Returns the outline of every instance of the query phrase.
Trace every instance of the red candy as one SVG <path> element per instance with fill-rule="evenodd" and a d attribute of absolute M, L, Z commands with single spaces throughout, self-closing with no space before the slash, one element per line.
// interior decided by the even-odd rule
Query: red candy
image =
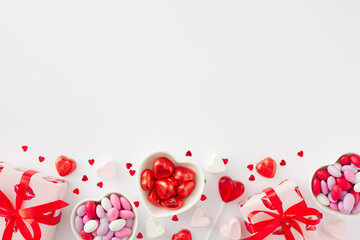
<path fill-rule="evenodd" d="M 167 158 L 165 157 L 161 157 L 157 159 L 156 159 L 153 164 L 153 173 L 155 178 L 158 179 L 166 178 L 170 176 L 174 173 L 175 168 L 174 164 Z"/>
<path fill-rule="evenodd" d="M 155 180 L 153 172 L 149 169 L 147 169 L 143 171 L 141 175 L 141 185 L 142 189 L 146 191 L 146 190 L 150 190 L 154 187 L 155 183 Z"/>
<path fill-rule="evenodd" d="M 354 205 L 356 205 L 360 200 L 360 193 L 359 192 L 355 192 L 354 189 L 351 189 L 350 191 L 351 195 L 352 193 L 355 199 L 355 201 Z"/>
<path fill-rule="evenodd" d="M 245 189 L 244 184 L 239 181 L 232 180 L 230 177 L 225 176 L 219 179 L 218 186 L 220 195 L 223 202 L 227 203 L 232 201 L 236 199 L 242 195 L 244 193 Z"/>
<path fill-rule="evenodd" d="M 338 186 L 339 185 L 342 189 L 342 190 L 347 191 L 351 189 L 352 188 L 352 184 L 347 181 L 344 177 L 338 177 L 340 178 L 336 178 L 336 182 Z"/>
<path fill-rule="evenodd" d="M 340 157 L 339 162 L 341 165 L 349 165 L 350 163 L 350 157 L 348 155 L 344 155 Z"/>
<path fill-rule="evenodd" d="M 327 181 L 327 180 L 330 175 L 325 169 L 319 169 L 318 171 L 317 169 L 316 176 L 316 177 L 320 179 L 321 180 Z"/>
<path fill-rule="evenodd" d="M 189 230 L 185 229 L 182 230 L 172 236 L 172 240 L 192 240 L 191 232 Z"/>
<path fill-rule="evenodd" d="M 94 237 L 93 236 L 91 233 L 87 233 L 83 230 L 81 230 L 80 235 L 83 240 L 93 240 Z"/>
<path fill-rule="evenodd" d="M 96 206 L 95 202 L 91 201 L 87 201 L 85 205 L 85 209 L 86 215 L 87 215 L 89 219 L 93 219 L 97 217 L 96 214 Z"/>
<path fill-rule="evenodd" d="M 188 181 L 181 183 L 177 189 L 177 193 L 180 197 L 185 198 L 189 196 L 195 187 L 196 185 L 195 181 Z"/>
<path fill-rule="evenodd" d="M 315 176 L 312 182 L 312 189 L 315 196 L 318 196 L 320 194 L 321 190 L 321 184 L 320 180 L 316 177 Z"/>
<path fill-rule="evenodd" d="M 360 156 L 356 154 L 352 154 L 350 157 L 351 163 L 357 167 L 360 168 Z"/>
<path fill-rule="evenodd" d="M 177 182 L 180 184 L 185 181 L 190 181 L 195 179 L 195 174 L 191 169 L 184 167 L 179 166 L 179 167 L 176 168 L 174 174 L 174 178 L 179 181 Z"/>
<path fill-rule="evenodd" d="M 148 197 L 148 199 L 153 205 L 161 207 L 162 205 L 161 200 L 158 195 L 155 189 L 152 189 L 149 194 Z"/>
<path fill-rule="evenodd" d="M 176 195 L 174 196 L 173 196 L 166 200 L 162 200 L 161 203 L 162 203 L 162 207 L 169 209 L 175 209 L 173 210 L 181 208 L 183 204 L 183 200 L 180 196 Z"/>
<path fill-rule="evenodd" d="M 331 197 L 334 201 L 338 201 L 340 198 L 342 194 L 342 188 L 338 185 L 334 185 L 331 190 Z"/>
<path fill-rule="evenodd" d="M 166 179 L 160 179 L 162 180 L 157 180 L 155 183 L 155 188 L 158 195 L 161 199 L 168 199 L 172 196 L 176 194 L 176 190 L 174 184 L 168 180 Z"/>
<path fill-rule="evenodd" d="M 268 178 L 273 178 L 276 172 L 276 163 L 272 158 L 268 157 L 266 158 L 258 163 L 257 162 L 256 168 L 257 172 L 261 175 Z"/>

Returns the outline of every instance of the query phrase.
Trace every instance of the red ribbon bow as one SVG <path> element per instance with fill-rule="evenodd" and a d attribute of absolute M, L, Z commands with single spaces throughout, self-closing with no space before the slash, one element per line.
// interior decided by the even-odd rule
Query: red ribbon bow
<path fill-rule="evenodd" d="M 31 177 L 38 172 L 32 170 L 28 170 L 23 174 L 19 184 L 16 199 L 16 208 L 14 208 L 12 204 L 5 194 L 0 190 L 0 217 L 7 217 L 8 219 L 3 235 L 2 240 L 7 240 L 12 239 L 13 230 L 15 223 L 23 237 L 27 240 L 40 240 L 41 236 L 41 230 L 39 224 L 40 223 L 48 225 L 55 225 L 60 222 L 61 217 L 61 213 L 57 216 L 54 217 L 55 211 L 69 205 L 66 202 L 59 200 L 44 204 L 36 206 L 23 209 L 20 209 L 24 199 Z M 34 235 L 33 237 L 26 223 L 27 223 L 31 226 Z"/>
<path fill-rule="evenodd" d="M 273 188 L 268 188 L 263 190 L 272 204 L 275 209 L 278 213 L 271 212 L 267 211 L 255 211 L 251 212 L 248 216 L 249 223 L 246 223 L 246 227 L 249 232 L 254 235 L 242 240 L 263 240 L 272 233 L 279 227 L 282 227 L 286 240 L 295 240 L 290 228 L 294 228 L 298 232 L 299 232 L 303 239 L 305 239 L 303 233 L 299 224 L 297 223 L 300 222 L 309 225 L 316 225 L 320 222 L 322 217 L 322 213 L 317 210 L 313 208 L 308 208 L 304 200 L 298 203 L 289 208 L 285 212 L 283 209 L 282 203 L 280 199 L 276 193 Z M 253 224 L 251 221 L 254 216 L 261 213 L 267 214 L 272 217 L 272 219 L 259 222 Z M 317 218 L 313 220 L 308 216 L 314 216 Z"/>

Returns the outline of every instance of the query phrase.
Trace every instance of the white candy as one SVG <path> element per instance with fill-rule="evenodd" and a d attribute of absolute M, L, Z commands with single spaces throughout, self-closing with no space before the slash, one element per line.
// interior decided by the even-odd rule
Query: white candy
<path fill-rule="evenodd" d="M 330 202 L 327 196 L 321 193 L 317 196 L 317 199 L 321 204 L 326 206 L 330 205 Z"/>
<path fill-rule="evenodd" d="M 100 223 L 106 222 L 110 222 L 109 221 L 107 217 L 102 218 L 100 219 Z"/>
<path fill-rule="evenodd" d="M 84 226 L 84 230 L 86 233 L 90 233 L 96 230 L 98 226 L 98 222 L 94 220 L 89 220 Z"/>
<path fill-rule="evenodd" d="M 115 232 L 121 230 L 126 224 L 126 220 L 122 219 L 118 219 L 113 221 L 109 224 L 109 228 L 110 230 Z"/>
<path fill-rule="evenodd" d="M 355 174 L 355 178 L 354 183 L 359 183 L 360 181 L 360 172 L 359 172 Z"/>
<path fill-rule="evenodd" d="M 112 205 L 109 199 L 105 197 L 105 199 L 104 197 L 101 201 L 101 205 L 104 209 L 105 211 L 109 211 L 112 207 Z"/>
<path fill-rule="evenodd" d="M 353 188 L 355 192 L 360 192 L 360 183 L 356 183 L 358 184 L 355 184 Z"/>
<path fill-rule="evenodd" d="M 162 236 L 165 232 L 165 227 L 159 223 L 155 221 L 151 218 L 148 218 L 146 222 L 146 233 L 148 238 L 154 238 Z"/>
<path fill-rule="evenodd" d="M 334 166 L 339 170 L 341 170 L 342 166 L 340 163 L 336 162 L 336 163 L 332 165 Z"/>
<path fill-rule="evenodd" d="M 102 236 L 96 236 L 92 239 L 95 240 L 102 240 Z"/>

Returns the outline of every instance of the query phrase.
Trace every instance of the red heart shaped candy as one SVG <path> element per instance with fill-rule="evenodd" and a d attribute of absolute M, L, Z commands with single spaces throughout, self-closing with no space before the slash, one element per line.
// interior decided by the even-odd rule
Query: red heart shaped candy
<path fill-rule="evenodd" d="M 161 157 L 157 159 L 156 159 L 153 164 L 153 172 L 156 179 L 160 179 L 169 177 L 170 176 L 174 173 L 175 167 L 171 160 L 165 157 Z"/>
<path fill-rule="evenodd" d="M 258 163 L 256 166 L 256 169 L 259 174 L 265 177 L 269 178 L 273 178 L 276 172 L 276 163 L 272 158 L 268 157 Z"/>
<path fill-rule="evenodd" d="M 244 192 L 245 188 L 243 184 L 243 183 L 231 179 L 230 177 L 225 176 L 221 178 L 220 179 L 218 185 L 221 198 L 226 203 L 230 202 L 240 197 Z"/>
<path fill-rule="evenodd" d="M 172 236 L 172 240 L 192 240 L 191 232 L 189 230 L 185 229 L 182 230 Z"/>
<path fill-rule="evenodd" d="M 60 176 L 64 176 L 68 175 L 73 172 L 76 168 L 76 164 L 75 160 L 69 158 L 65 156 L 61 155 L 61 156 L 57 158 L 55 163 L 56 165 L 56 169 Z"/>

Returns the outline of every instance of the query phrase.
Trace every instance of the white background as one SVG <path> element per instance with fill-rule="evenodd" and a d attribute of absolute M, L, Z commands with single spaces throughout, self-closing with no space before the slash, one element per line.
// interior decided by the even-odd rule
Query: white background
<path fill-rule="evenodd" d="M 344 152 L 360 152 L 359 78 L 360 74 L 360 1 L 94 1 L 65 1 L 0 1 L 0 159 L 57 175 L 54 165 L 57 156 L 63 154 L 78 160 L 78 170 L 66 178 L 70 183 L 67 201 L 73 205 L 84 197 L 97 197 L 108 190 L 115 189 L 125 193 L 134 200 L 139 200 L 139 195 L 135 188 L 135 177 L 131 177 L 125 167 L 126 162 L 133 163 L 135 169 L 146 155 L 158 150 L 170 151 L 179 161 L 189 160 L 198 163 L 204 171 L 214 152 L 229 159 L 227 175 L 242 181 L 247 187 L 242 199 L 286 178 L 291 178 L 298 183 L 310 206 L 314 206 L 309 194 L 308 186 L 312 171 L 321 165 L 332 163 Z M 250 171 L 245 167 L 250 163 L 255 163 L 269 155 L 278 161 L 285 159 L 288 165 L 279 168 L 275 179 L 267 180 L 254 173 L 256 182 L 249 182 Z M 207 181 L 204 192 L 209 200 L 196 204 L 207 211 L 208 216 L 213 220 L 220 200 L 217 191 L 217 180 L 222 175 L 212 175 L 205 172 Z M 191 228 L 194 240 L 201 240 L 208 229 L 195 229 L 190 227 L 191 211 L 180 215 L 177 223 L 168 218 L 157 220 L 166 225 L 167 234 L 159 239 L 171 239 L 171 235 L 182 228 Z M 119 175 L 116 182 L 105 181 L 103 189 L 96 188 L 97 179 L 94 173 L 96 167 L 110 159 L 118 161 Z M 63 220 L 58 229 L 56 240 L 73 239 L 68 220 L 71 206 L 64 210 Z M 223 222 L 233 215 L 240 216 L 235 202 L 227 205 L 219 222 Z M 345 239 L 355 239 L 360 220 L 347 220 L 349 228 Z M 149 215 L 140 203 L 139 212 L 139 230 L 146 240 L 144 221 Z M 76 196 L 71 191 L 76 187 L 80 187 L 80 195 Z M 89 182 L 80 181 L 83 174 L 88 174 Z M 193 157 L 186 159 L 186 150 L 192 150 Z M 90 166 L 86 161 L 95 158 L 95 166 Z M 330 221 L 334 217 L 325 215 L 323 223 Z M 29 145 L 29 150 L 23 153 L 21 145 Z M 303 159 L 297 156 L 299 149 L 304 151 Z M 37 160 L 40 155 L 47 159 L 42 163 Z M 212 239 L 221 239 L 216 230 Z"/>

